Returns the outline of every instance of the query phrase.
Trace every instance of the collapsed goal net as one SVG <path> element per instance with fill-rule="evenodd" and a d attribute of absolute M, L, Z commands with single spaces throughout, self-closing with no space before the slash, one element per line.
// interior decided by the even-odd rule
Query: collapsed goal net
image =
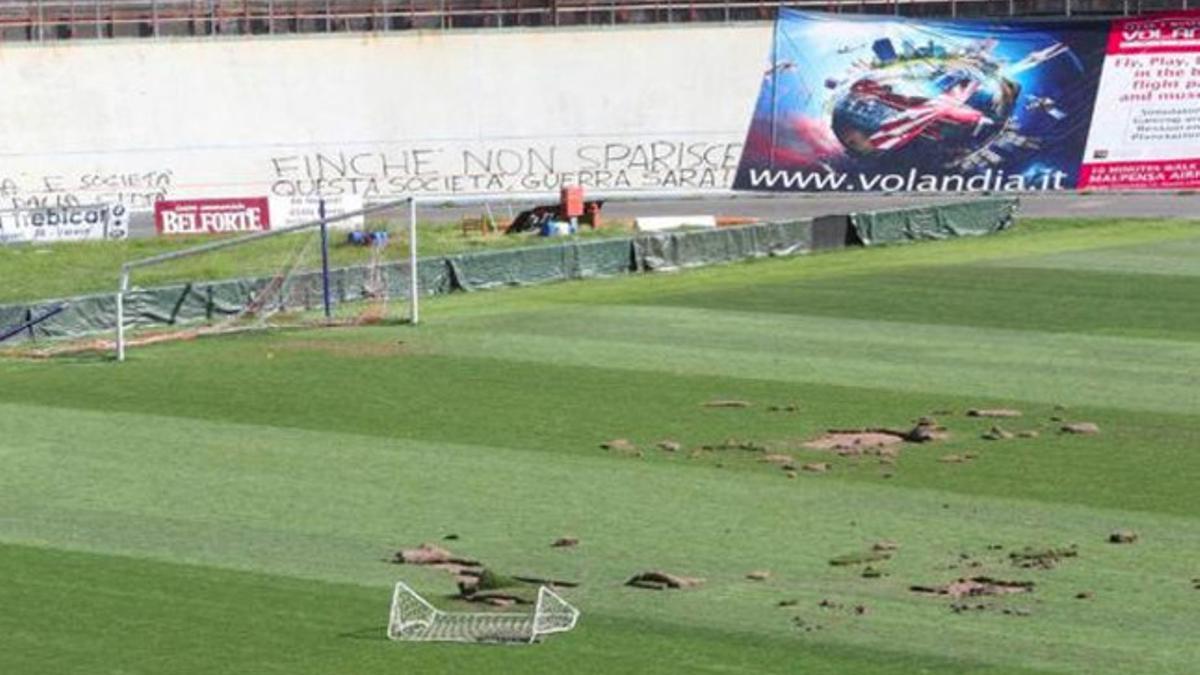
<path fill-rule="evenodd" d="M 539 588 L 536 603 L 532 613 L 499 612 L 449 612 L 435 608 L 405 583 L 399 581 L 394 588 L 388 626 L 388 638 L 398 641 L 432 641 L 506 643 L 515 644 L 536 642 L 546 635 L 569 631 L 575 627 L 579 616 L 579 611 L 551 589 L 544 586 Z"/>

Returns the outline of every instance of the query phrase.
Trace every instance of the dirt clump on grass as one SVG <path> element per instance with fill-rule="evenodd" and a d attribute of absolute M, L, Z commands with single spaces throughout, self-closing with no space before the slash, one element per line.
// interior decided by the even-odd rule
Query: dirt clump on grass
<path fill-rule="evenodd" d="M 767 581 L 771 576 L 771 572 L 767 570 L 755 570 L 746 574 L 746 579 L 757 581 Z"/>
<path fill-rule="evenodd" d="M 522 588 L 523 584 L 515 578 L 497 573 L 490 569 L 483 567 L 478 573 L 458 580 L 459 594 L 457 598 L 466 601 L 500 607 L 505 607 L 517 604 L 530 604 L 533 599 L 527 588 Z"/>
<path fill-rule="evenodd" d="M 941 586 L 911 585 L 910 591 L 923 595 L 944 596 L 957 599 L 965 597 L 992 596 L 1032 592 L 1035 584 L 1031 581 L 1013 581 L 996 579 L 984 576 L 979 576 L 968 578 L 961 578 Z"/>
<path fill-rule="evenodd" d="M 826 462 L 814 462 L 812 463 L 806 463 L 801 466 L 802 471 L 813 473 L 827 473 L 832 466 Z"/>
<path fill-rule="evenodd" d="M 1063 433 L 1081 435 L 1093 435 L 1099 433 L 1100 430 L 1097 424 L 1090 422 L 1075 422 L 1062 425 L 1060 429 Z"/>
<path fill-rule="evenodd" d="M 981 438 L 988 440 L 1008 440 L 1013 438 L 1016 436 L 1012 432 L 1008 431 L 997 425 L 981 435 Z"/>
<path fill-rule="evenodd" d="M 532 576 L 508 575 L 498 573 L 489 568 L 482 568 L 474 573 L 457 580 L 459 592 L 456 599 L 499 607 L 505 607 L 517 604 L 523 605 L 536 603 L 538 589 L 543 586 L 554 588 L 573 588 L 579 586 L 578 582 Z"/>
<path fill-rule="evenodd" d="M 928 417 L 921 417 L 914 426 L 902 435 L 903 440 L 914 443 L 924 443 L 936 441 L 945 440 L 949 438 L 949 433 L 947 429 L 932 418 Z"/>
<path fill-rule="evenodd" d="M 446 564 L 450 563 L 471 566 L 480 566 L 479 561 L 459 556 L 444 548 L 431 543 L 422 543 L 418 547 L 410 549 L 402 549 L 394 554 L 392 562 L 398 564 L 431 565 Z"/>
<path fill-rule="evenodd" d="M 403 549 L 395 553 L 390 561 L 395 564 L 404 564 L 425 566 L 443 571 L 452 575 L 459 584 L 470 583 L 483 571 L 482 562 L 457 555 L 446 549 L 433 544 L 423 543 L 417 547 L 410 549 Z"/>
<path fill-rule="evenodd" d="M 1128 544 L 1137 543 L 1139 536 L 1135 531 L 1126 529 L 1112 531 L 1109 536 L 1108 541 L 1115 544 Z"/>
<path fill-rule="evenodd" d="M 1064 547 L 1037 548 L 1029 547 L 1009 553 L 1009 560 L 1015 566 L 1023 568 L 1052 569 L 1056 567 L 1068 558 L 1074 558 L 1078 556 L 1077 546 L 1071 545 Z"/>
<path fill-rule="evenodd" d="M 870 551 L 850 553 L 837 556 L 829 560 L 830 566 L 847 566 L 872 563 L 889 560 L 892 556 L 893 550 L 878 550 L 873 548 Z"/>
<path fill-rule="evenodd" d="M 684 589 L 698 587 L 704 583 L 704 579 L 673 574 L 660 571 L 650 571 L 637 574 L 626 581 L 625 586 L 653 590 Z"/>
<path fill-rule="evenodd" d="M 500 591 L 487 591 L 461 595 L 457 598 L 463 600 L 475 603 L 483 604 L 499 608 L 510 607 L 514 605 L 525 605 L 534 604 L 533 600 L 522 595 Z"/>
<path fill-rule="evenodd" d="M 738 450 L 739 451 L 767 453 L 769 449 L 765 444 L 749 440 L 744 440 L 736 438 L 728 438 L 721 442 L 714 444 L 706 444 L 701 446 L 701 450 L 718 452 Z"/>
<path fill-rule="evenodd" d="M 749 402 L 744 400 L 728 399 L 715 399 L 707 401 L 703 404 L 703 407 L 712 408 L 749 408 L 752 404 Z"/>
<path fill-rule="evenodd" d="M 555 548 L 561 548 L 574 547 L 579 544 L 579 539 L 575 537 L 560 537 L 550 545 Z"/>
<path fill-rule="evenodd" d="M 682 450 L 682 444 L 676 441 L 667 439 L 669 440 L 663 440 L 657 443 L 656 447 L 660 450 L 673 453 Z"/>
<path fill-rule="evenodd" d="M 1016 418 L 1022 416 L 1022 412 L 1014 409 L 997 408 L 995 409 L 969 409 L 966 416 L 981 418 Z"/>

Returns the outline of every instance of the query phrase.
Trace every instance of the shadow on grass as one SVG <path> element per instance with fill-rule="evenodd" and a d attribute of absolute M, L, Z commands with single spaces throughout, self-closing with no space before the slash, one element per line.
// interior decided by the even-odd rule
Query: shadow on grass
<path fill-rule="evenodd" d="M 339 638 L 345 639 L 375 641 L 387 641 L 387 625 L 379 625 L 346 632 L 338 634 Z"/>

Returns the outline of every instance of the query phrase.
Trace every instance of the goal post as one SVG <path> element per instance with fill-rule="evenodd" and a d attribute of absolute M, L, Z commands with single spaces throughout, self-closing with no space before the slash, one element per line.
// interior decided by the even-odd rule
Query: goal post
<path fill-rule="evenodd" d="M 131 340 L 130 330 L 139 327 L 141 292 L 153 290 L 136 283 L 135 274 L 158 279 L 167 276 L 159 271 L 172 265 L 188 266 L 187 260 L 231 252 L 236 259 L 238 247 L 251 247 L 286 236 L 312 233 L 349 219 L 387 216 L 386 224 L 406 233 L 407 249 L 405 259 L 391 259 L 386 265 L 396 298 L 404 297 L 407 321 L 414 325 L 421 321 L 420 297 L 422 289 L 418 239 L 418 220 L 422 218 L 438 222 L 465 216 L 473 207 L 485 210 L 489 220 L 494 221 L 493 207 L 506 206 L 524 209 L 559 204 L 563 193 L 546 191 L 447 195 L 409 195 L 399 199 L 371 204 L 361 209 L 284 227 L 210 242 L 125 263 L 121 268 L 115 296 L 115 357 L 124 362 L 129 345 L 158 338 L 149 336 Z M 711 212 L 719 199 L 726 208 L 730 202 L 746 202 L 772 199 L 773 195 L 735 192 L 723 189 L 683 190 L 598 190 L 583 192 L 584 203 L 603 203 L 605 218 L 615 210 L 617 218 L 632 219 L 643 214 L 702 215 L 687 211 Z M 319 282 L 314 276 L 313 269 L 292 259 L 277 261 L 277 270 L 271 273 L 272 283 L 263 288 L 240 289 L 255 296 L 251 313 L 257 316 L 268 302 L 256 296 L 273 293 L 281 295 L 288 289 L 279 287 L 294 279 L 309 289 L 320 283 L 320 297 L 328 297 L 330 292 L 329 261 L 321 247 L 323 261 Z M 181 270 L 179 279 L 171 278 L 179 288 L 211 288 L 216 284 L 211 276 L 186 278 Z M 281 300 L 267 309 L 287 310 L 286 303 Z M 245 260 L 254 258 L 243 250 Z M 167 325 L 175 326 L 174 315 Z M 199 335 L 215 332 L 209 328 Z M 305 304 L 305 312 L 315 309 Z M 653 206 L 644 202 L 660 202 Z"/>
<path fill-rule="evenodd" d="M 411 197 L 371 205 L 354 211 L 322 217 L 302 223 L 211 242 L 127 262 L 121 268 L 115 298 L 115 356 L 118 361 L 124 361 L 130 341 L 130 300 L 135 288 L 132 279 L 136 272 L 178 264 L 187 259 L 213 255 L 253 246 L 261 246 L 262 242 L 292 235 L 319 234 L 320 250 L 319 275 L 315 258 L 310 269 L 303 269 L 303 257 L 311 254 L 316 241 L 305 241 L 301 237 L 302 250 L 289 251 L 285 245 L 278 254 L 288 259 L 271 272 L 273 276 L 264 288 L 253 289 L 255 299 L 248 303 L 257 315 L 267 309 L 280 311 L 288 309 L 286 302 L 279 297 L 270 309 L 266 307 L 268 294 L 281 295 L 292 277 L 305 277 L 306 284 L 320 284 L 320 296 L 327 310 L 330 296 L 330 273 L 328 253 L 328 231 L 331 225 L 354 219 L 365 219 L 370 216 L 396 212 L 407 205 L 408 219 L 406 230 L 407 246 L 407 320 L 415 324 L 418 320 L 416 299 L 420 291 L 417 264 L 418 248 L 415 205 Z M 185 276 L 180 281 L 191 287 L 193 280 Z M 377 262 L 374 250 L 371 261 Z"/>

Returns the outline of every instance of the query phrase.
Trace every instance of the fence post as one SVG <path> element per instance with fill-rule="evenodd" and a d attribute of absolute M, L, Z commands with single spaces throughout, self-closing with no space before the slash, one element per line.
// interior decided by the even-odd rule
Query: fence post
<path fill-rule="evenodd" d="M 117 326 L 116 355 L 118 363 L 125 361 L 125 353 L 126 349 L 125 338 L 124 296 L 128 289 L 129 277 L 129 269 L 123 266 L 121 273 L 118 289 L 116 296 L 116 320 Z"/>
<path fill-rule="evenodd" d="M 418 287 L 418 251 L 417 228 L 417 199 L 414 195 L 409 201 L 408 226 L 409 252 L 409 316 L 411 324 L 415 325 L 419 322 Z"/>
<path fill-rule="evenodd" d="M 322 263 L 322 278 L 324 315 L 327 322 L 332 319 L 328 249 L 328 225 L 326 221 L 326 202 L 322 197 L 318 204 L 318 214 L 320 221 L 320 228 Z"/>

